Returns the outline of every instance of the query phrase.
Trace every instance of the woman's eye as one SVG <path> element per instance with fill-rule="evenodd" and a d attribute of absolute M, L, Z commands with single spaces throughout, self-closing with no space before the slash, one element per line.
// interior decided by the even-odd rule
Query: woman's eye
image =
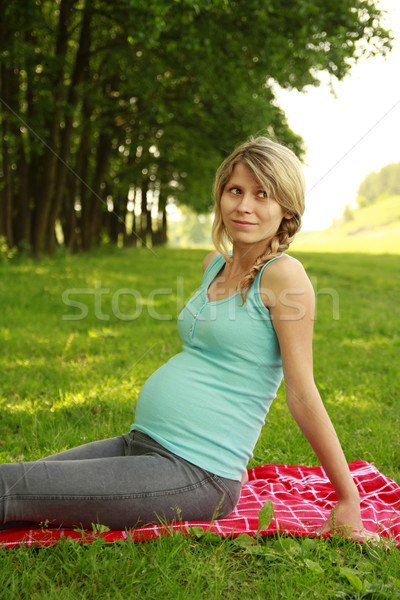
<path fill-rule="evenodd" d="M 267 192 L 263 190 L 264 191 L 260 191 L 258 194 L 259 197 L 264 199 L 268 197 Z"/>
<path fill-rule="evenodd" d="M 241 193 L 240 189 L 236 187 L 231 187 L 229 191 L 234 194 L 239 194 Z"/>

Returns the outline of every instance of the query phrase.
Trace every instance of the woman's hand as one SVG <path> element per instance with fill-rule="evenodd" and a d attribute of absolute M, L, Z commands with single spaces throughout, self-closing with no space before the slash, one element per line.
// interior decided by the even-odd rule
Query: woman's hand
<path fill-rule="evenodd" d="M 342 500 L 337 502 L 329 517 L 315 532 L 319 535 L 332 531 L 341 535 L 361 542 L 372 541 L 377 542 L 381 539 L 378 533 L 372 532 L 365 529 L 362 522 L 359 505 L 358 501 L 346 501 Z"/>
<path fill-rule="evenodd" d="M 242 474 L 241 483 L 242 487 L 248 483 L 249 479 L 248 473 L 247 470 Z"/>

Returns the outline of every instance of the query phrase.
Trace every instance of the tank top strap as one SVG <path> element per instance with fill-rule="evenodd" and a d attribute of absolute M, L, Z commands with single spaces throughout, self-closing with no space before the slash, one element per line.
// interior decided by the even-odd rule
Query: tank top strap
<path fill-rule="evenodd" d="M 221 254 L 218 254 L 210 263 L 206 269 L 203 275 L 202 282 L 202 287 L 204 286 L 208 287 L 223 267 L 225 264 L 225 260 Z"/>
<path fill-rule="evenodd" d="M 274 257 L 265 263 L 257 274 L 253 283 L 249 291 L 248 297 L 256 297 L 258 301 L 257 304 L 261 303 L 260 296 L 260 284 L 262 275 L 265 269 L 276 260 L 286 255 L 283 253 L 278 256 Z"/>
<path fill-rule="evenodd" d="M 265 263 L 257 275 L 258 278 L 260 279 L 265 268 L 269 266 L 271 264 L 276 260 L 280 259 L 281 257 L 285 256 L 285 253 L 283 253 L 279 255 L 275 257 L 274 257 Z"/>

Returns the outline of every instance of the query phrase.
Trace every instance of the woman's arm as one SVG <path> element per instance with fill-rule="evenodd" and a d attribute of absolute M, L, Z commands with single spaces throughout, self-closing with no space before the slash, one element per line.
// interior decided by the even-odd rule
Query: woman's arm
<path fill-rule="evenodd" d="M 290 257 L 283 257 L 264 270 L 261 283 L 263 298 L 270 311 L 274 327 L 279 340 L 282 357 L 287 403 L 292 415 L 315 452 L 334 488 L 339 502 L 328 519 L 319 530 L 319 534 L 333 529 L 345 531 L 357 539 L 364 539 L 377 536 L 364 530 L 361 518 L 359 496 L 335 430 L 324 406 L 314 381 L 313 371 L 312 339 L 315 299 L 313 289 L 301 263 Z"/>

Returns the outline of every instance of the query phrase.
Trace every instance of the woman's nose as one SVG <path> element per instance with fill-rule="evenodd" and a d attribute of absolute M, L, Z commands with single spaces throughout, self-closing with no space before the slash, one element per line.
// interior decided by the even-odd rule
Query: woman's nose
<path fill-rule="evenodd" d="M 239 203 L 236 209 L 240 212 L 251 212 L 251 197 L 247 194 L 243 194 Z"/>

